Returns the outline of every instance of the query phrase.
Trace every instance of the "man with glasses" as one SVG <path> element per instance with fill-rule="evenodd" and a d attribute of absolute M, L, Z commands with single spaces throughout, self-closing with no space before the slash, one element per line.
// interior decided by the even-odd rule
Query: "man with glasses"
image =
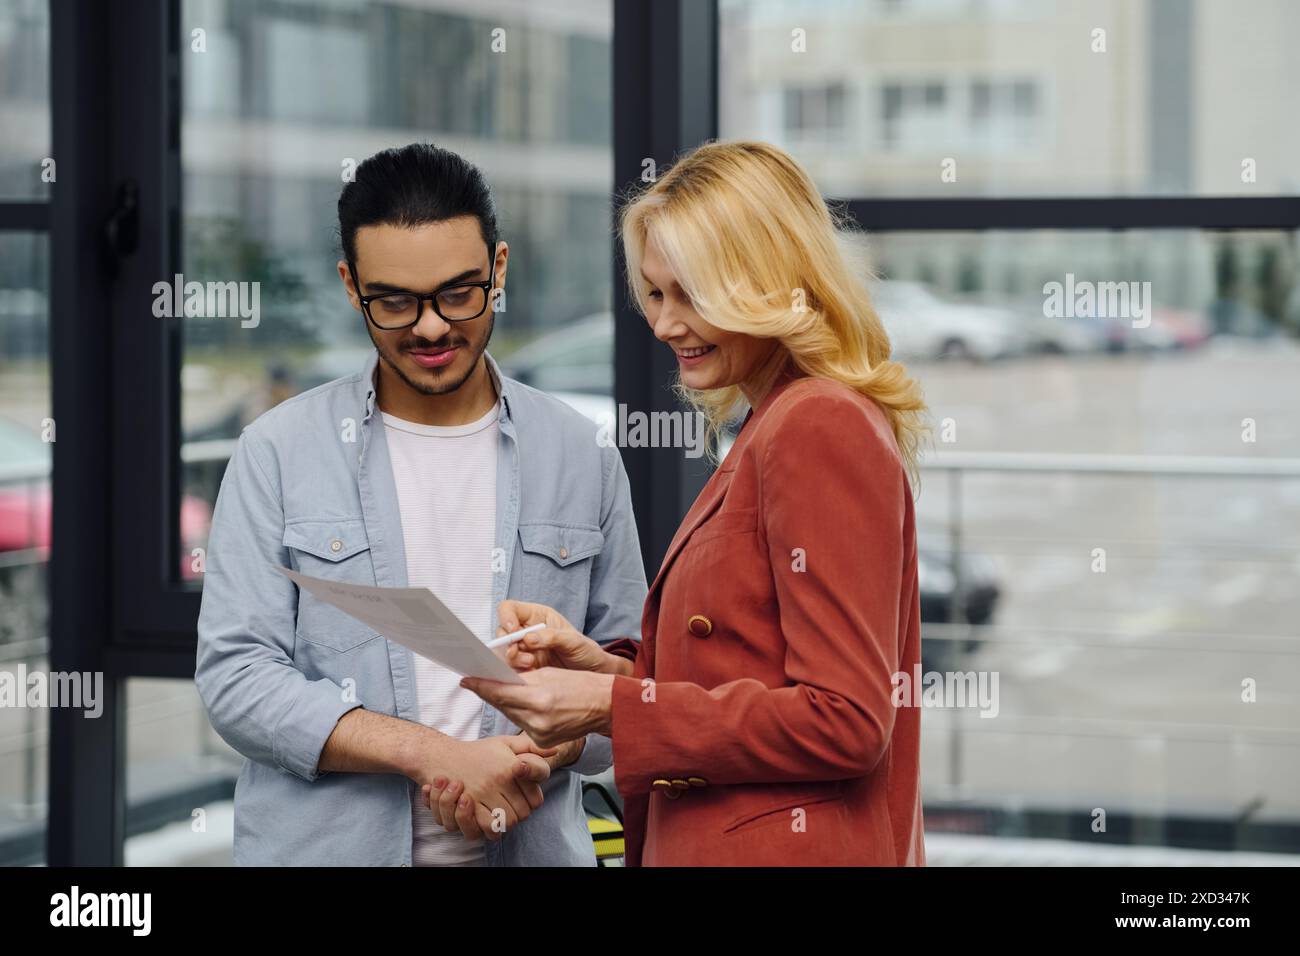
<path fill-rule="evenodd" d="M 429 587 L 485 642 L 496 632 L 496 605 L 506 597 L 549 604 L 603 642 L 637 634 L 646 587 L 626 476 L 617 451 L 597 441 L 595 425 L 560 401 L 504 377 L 486 350 L 504 297 L 508 245 L 499 239 L 493 200 L 479 170 L 455 154 L 423 143 L 380 153 L 360 164 L 339 198 L 340 276 L 352 306 L 363 314 L 374 349 L 363 371 L 291 398 L 244 429 L 223 481 L 213 517 L 199 626 L 197 682 L 215 730 L 247 758 L 236 789 L 235 856 L 237 864 L 384 865 L 574 865 L 595 863 L 581 802 L 581 776 L 610 766 L 610 739 L 595 734 L 548 750 L 539 748 L 498 712 L 459 686 L 459 676 L 393 642 L 295 587 L 273 564 L 348 583 Z M 442 793 L 455 822 L 446 829 L 420 797 L 426 783 Z"/>

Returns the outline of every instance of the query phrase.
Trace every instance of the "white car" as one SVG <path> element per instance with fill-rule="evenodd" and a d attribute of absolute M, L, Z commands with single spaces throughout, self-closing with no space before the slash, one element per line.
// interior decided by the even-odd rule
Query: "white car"
<path fill-rule="evenodd" d="M 895 355 L 905 359 L 962 358 L 981 361 L 1017 354 L 1021 349 L 1020 323 L 1014 313 L 1000 308 L 947 302 L 939 298 L 925 286 L 917 282 L 890 280 L 873 283 L 871 287 L 873 302 L 891 340 Z"/>

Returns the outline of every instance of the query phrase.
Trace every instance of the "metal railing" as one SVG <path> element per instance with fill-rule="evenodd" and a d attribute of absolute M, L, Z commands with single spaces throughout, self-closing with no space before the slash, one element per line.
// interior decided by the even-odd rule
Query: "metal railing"
<path fill-rule="evenodd" d="M 948 624 L 930 623 L 925 626 L 925 640 L 955 642 L 959 664 L 964 663 L 967 643 L 978 632 L 981 644 L 1013 644 L 1027 640 L 1002 625 L 974 625 L 965 620 L 966 588 L 959 556 L 966 554 L 965 508 L 966 480 L 972 474 L 992 474 L 1045 476 L 1054 474 L 1171 479 L 1300 480 L 1300 458 L 1247 458 L 1014 453 L 942 451 L 922 461 L 922 471 L 946 475 L 948 499 L 947 538 L 953 577 Z M 1158 737 L 1164 739 L 1255 740 L 1292 747 L 1300 745 L 1300 733 L 1269 728 L 1230 728 L 1209 724 L 1198 725 L 1102 718 L 1053 718 L 1046 727 L 1043 720 L 1019 717 L 1003 721 L 998 732 L 1076 736 Z M 208 466 L 219 480 L 220 466 L 233 454 L 235 438 L 185 443 L 180 450 L 180 460 L 186 467 Z M 45 635 L 0 645 L 0 664 L 22 660 L 37 664 L 49 653 Z M 38 735 L 30 717 L 24 736 L 25 799 L 29 808 L 37 804 L 35 787 Z M 952 793 L 961 793 L 964 721 L 954 720 L 950 724 L 949 783 Z M 35 489 L 48 479 L 49 467 L 33 468 L 0 467 L 0 486 L 22 484 Z M 37 548 L 0 556 L 0 573 L 12 568 L 46 563 L 49 556 Z M 1074 630 L 1058 630 L 1052 638 L 1086 646 L 1115 646 L 1105 635 Z M 1190 646 L 1176 648 L 1164 643 L 1162 650 L 1208 651 L 1214 648 Z M 1237 646 L 1232 653 L 1279 653 Z M 1283 649 L 1282 653 L 1300 653 L 1299 647 Z"/>
<path fill-rule="evenodd" d="M 925 625 L 922 639 L 955 642 L 957 670 L 965 670 L 966 649 L 977 632 L 983 645 L 1027 642 L 997 625 L 974 625 L 965 619 L 966 589 L 960 556 L 967 554 L 964 511 L 965 483 L 972 474 L 1045 476 L 1054 475 L 1184 479 L 1277 480 L 1300 481 L 1300 458 L 1245 458 L 1197 456 L 1150 456 L 1095 454 L 972 452 L 942 451 L 922 461 L 921 470 L 946 475 L 948 500 L 947 540 L 952 560 L 953 587 L 948 623 Z M 1043 718 L 1003 717 L 999 732 L 1063 736 L 1091 736 L 1226 741 L 1236 744 L 1249 740 L 1300 748 L 1300 732 L 1273 728 L 1227 728 L 1217 725 L 1102 718 L 1056 717 L 1045 727 Z M 949 790 L 956 795 L 963 794 L 963 737 L 966 721 L 953 719 L 949 726 Z M 1264 650 L 1234 645 L 1232 654 L 1300 654 L 1300 643 L 1279 635 L 1271 639 L 1291 646 Z M 1101 641 L 1085 631 L 1081 640 L 1077 630 L 1057 630 L 1053 638 L 1082 646 L 1115 646 L 1113 641 Z M 1163 651 L 1223 652 L 1223 648 L 1172 647 L 1166 642 L 1158 648 Z M 1124 649 L 1136 649 L 1131 642 Z"/>

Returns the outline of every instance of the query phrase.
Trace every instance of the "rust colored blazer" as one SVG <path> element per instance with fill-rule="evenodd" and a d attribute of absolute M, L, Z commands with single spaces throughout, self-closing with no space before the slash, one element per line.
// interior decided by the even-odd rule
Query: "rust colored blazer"
<path fill-rule="evenodd" d="M 913 499 L 887 417 L 873 401 L 836 382 L 786 373 L 749 417 L 728 456 L 700 493 L 673 539 L 646 601 L 634 676 L 614 679 L 611 729 L 616 783 L 625 800 L 626 862 L 634 866 L 796 865 L 925 865 L 919 778 L 919 708 L 891 705 L 892 674 L 913 671 L 920 655 L 920 618 Z"/>

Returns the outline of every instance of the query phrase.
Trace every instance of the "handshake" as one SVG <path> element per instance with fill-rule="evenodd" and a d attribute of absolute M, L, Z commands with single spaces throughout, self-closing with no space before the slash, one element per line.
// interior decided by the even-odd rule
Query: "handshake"
<path fill-rule="evenodd" d="M 581 756 L 587 733 L 609 733 L 610 700 L 614 676 L 631 674 L 632 662 L 604 651 L 597 642 L 577 631 L 561 614 L 544 605 L 505 600 L 499 607 L 500 635 L 540 624 L 543 628 L 529 633 L 497 651 L 525 679 L 523 686 L 467 677 L 460 683 L 507 715 L 523 732 L 514 736 L 499 736 L 468 742 L 450 741 L 451 752 L 441 754 L 437 764 L 447 769 L 422 784 L 422 798 L 443 829 L 460 832 L 467 840 L 499 840 L 506 831 L 524 819 L 544 802 L 541 787 L 552 771 L 572 764 Z"/>

